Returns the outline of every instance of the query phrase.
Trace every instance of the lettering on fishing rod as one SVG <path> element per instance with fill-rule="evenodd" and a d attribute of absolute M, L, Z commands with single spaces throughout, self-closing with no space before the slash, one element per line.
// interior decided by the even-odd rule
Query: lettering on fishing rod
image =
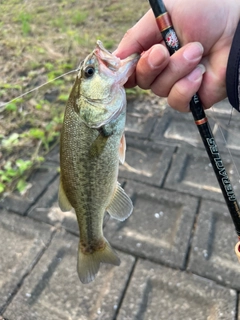
<path fill-rule="evenodd" d="M 200 102 L 199 99 L 198 95 L 196 93 L 193 97 L 194 103 L 197 104 Z"/>
<path fill-rule="evenodd" d="M 222 176 L 222 178 L 221 180 L 223 185 L 225 189 L 229 200 L 232 201 L 236 201 L 236 197 L 234 193 L 233 188 L 228 177 L 227 173 L 225 169 L 222 161 L 216 144 L 214 138 L 208 138 L 206 139 L 212 154 L 214 156 L 214 160 L 220 176 Z"/>

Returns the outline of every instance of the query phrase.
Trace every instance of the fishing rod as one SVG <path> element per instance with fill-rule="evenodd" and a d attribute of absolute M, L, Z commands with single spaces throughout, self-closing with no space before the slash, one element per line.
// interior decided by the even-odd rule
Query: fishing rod
<path fill-rule="evenodd" d="M 219 153 L 217 145 L 210 127 L 198 94 L 195 93 L 190 102 L 190 107 L 195 123 L 196 124 L 214 170 L 216 176 L 223 195 L 227 205 L 238 236 L 238 241 L 235 247 L 235 251 L 240 263 L 240 208 L 235 195 L 234 191 Z M 180 44 L 176 33 L 173 27 L 170 16 L 168 13 L 162 0 L 148 0 L 155 16 L 157 24 L 170 55 L 174 54 L 178 50 L 180 49 Z"/>

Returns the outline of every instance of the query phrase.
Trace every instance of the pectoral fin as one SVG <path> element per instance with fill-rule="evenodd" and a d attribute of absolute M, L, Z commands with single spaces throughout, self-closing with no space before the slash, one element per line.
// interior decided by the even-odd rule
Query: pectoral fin
<path fill-rule="evenodd" d="M 116 186 L 114 195 L 110 204 L 106 209 L 109 214 L 114 218 L 119 220 L 122 221 L 128 218 L 131 214 L 133 209 L 133 205 L 131 200 L 127 194 L 125 192 L 118 182 L 117 181 L 117 186 Z"/>
<path fill-rule="evenodd" d="M 60 179 L 59 189 L 58 196 L 58 202 L 60 209 L 64 212 L 69 211 L 73 208 L 72 207 L 68 200 L 62 185 L 61 177 Z"/>
<path fill-rule="evenodd" d="M 126 141 L 125 136 L 123 133 L 121 140 L 120 139 L 119 154 L 119 159 L 122 165 L 125 161 L 125 157 L 126 145 Z"/>

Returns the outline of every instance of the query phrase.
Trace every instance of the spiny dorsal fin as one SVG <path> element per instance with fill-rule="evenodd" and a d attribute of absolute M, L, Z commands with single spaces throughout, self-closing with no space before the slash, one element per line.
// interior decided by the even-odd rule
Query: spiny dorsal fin
<path fill-rule="evenodd" d="M 131 200 L 127 194 L 125 192 L 119 183 L 117 181 L 117 183 L 114 194 L 112 200 L 106 210 L 112 217 L 118 220 L 122 221 L 128 218 L 131 214 L 133 209 L 133 205 Z"/>
<path fill-rule="evenodd" d="M 125 158 L 126 144 L 125 134 L 123 134 L 120 141 L 119 152 L 119 159 L 122 165 L 125 161 Z"/>
<path fill-rule="evenodd" d="M 64 212 L 69 211 L 73 208 L 72 207 L 68 200 L 62 185 L 61 177 L 60 179 L 59 189 L 58 196 L 58 202 L 60 209 Z"/>

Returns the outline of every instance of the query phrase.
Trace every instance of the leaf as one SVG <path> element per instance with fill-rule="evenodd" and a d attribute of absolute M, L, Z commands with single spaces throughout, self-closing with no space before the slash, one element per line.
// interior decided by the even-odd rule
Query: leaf
<path fill-rule="evenodd" d="M 35 128 L 33 128 L 29 130 L 29 135 L 34 138 L 42 140 L 43 139 L 45 135 L 43 130 L 41 129 Z"/>
<path fill-rule="evenodd" d="M 20 174 L 21 174 L 31 167 L 32 163 L 33 162 L 29 160 L 25 160 L 19 159 L 17 160 L 16 161 L 16 165 L 18 166 Z"/>
<path fill-rule="evenodd" d="M 5 109 L 8 111 L 17 111 L 17 107 L 15 103 L 9 103 L 7 104 Z"/>
<path fill-rule="evenodd" d="M 25 190 L 27 186 L 27 182 L 23 179 L 20 179 L 17 184 L 16 187 L 19 193 L 23 193 Z"/>
<path fill-rule="evenodd" d="M 5 189 L 5 185 L 2 183 L 0 183 L 0 193 L 2 193 Z"/>
<path fill-rule="evenodd" d="M 61 101 L 66 102 L 68 100 L 69 96 L 69 94 L 61 94 L 58 96 L 58 100 Z"/>
<path fill-rule="evenodd" d="M 13 133 L 7 138 L 2 140 L 2 146 L 7 147 L 9 147 L 17 144 L 18 143 L 19 135 L 20 134 L 13 132 L 15 133 Z"/>

